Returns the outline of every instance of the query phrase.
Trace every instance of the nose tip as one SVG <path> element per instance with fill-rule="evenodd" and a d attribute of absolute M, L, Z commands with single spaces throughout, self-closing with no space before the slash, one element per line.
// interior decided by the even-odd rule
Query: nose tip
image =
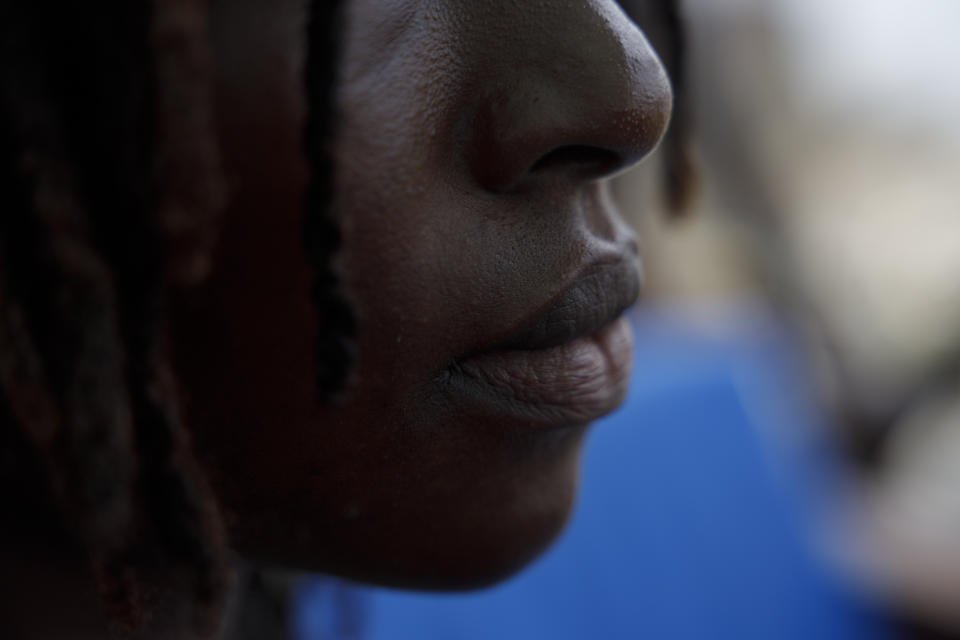
<path fill-rule="evenodd" d="M 665 132 L 672 107 L 672 92 L 664 69 L 640 30 L 611 2 L 555 3 L 559 8 L 536 26 L 536 31 L 523 39 L 527 46 L 513 48 L 509 79 L 488 93 L 477 114 L 477 141 L 472 165 L 478 182 L 491 191 L 507 191 L 558 173 L 575 180 L 601 179 L 635 164 L 653 150 Z"/>

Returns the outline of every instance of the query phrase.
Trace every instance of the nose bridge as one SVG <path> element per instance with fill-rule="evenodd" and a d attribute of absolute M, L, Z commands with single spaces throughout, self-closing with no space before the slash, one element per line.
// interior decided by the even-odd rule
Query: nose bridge
<path fill-rule="evenodd" d="M 499 65 L 511 72 L 486 94 L 486 103 L 481 106 L 478 130 L 486 141 L 478 158 L 478 177 L 489 187 L 501 191 L 522 180 L 550 153 L 569 149 L 594 150 L 607 154 L 602 175 L 635 163 L 653 149 L 666 129 L 673 97 L 662 65 L 643 35 L 611 0 L 551 0 L 528 4 L 521 20 L 515 20 L 498 33 L 501 43 L 494 45 Z M 583 154 L 560 155 L 574 164 Z"/>

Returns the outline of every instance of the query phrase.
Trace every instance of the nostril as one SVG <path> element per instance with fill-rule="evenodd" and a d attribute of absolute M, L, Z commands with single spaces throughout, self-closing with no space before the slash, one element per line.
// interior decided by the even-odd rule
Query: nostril
<path fill-rule="evenodd" d="M 585 145 L 567 145 L 552 150 L 540 157 L 529 169 L 530 173 L 542 173 L 557 170 L 564 170 L 573 171 L 579 174 L 600 177 L 616 171 L 623 163 L 623 158 L 615 152 L 605 148 Z"/>

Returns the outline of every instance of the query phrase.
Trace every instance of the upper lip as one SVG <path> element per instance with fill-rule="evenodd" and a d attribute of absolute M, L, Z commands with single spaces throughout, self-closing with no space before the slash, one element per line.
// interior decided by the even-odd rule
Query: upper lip
<path fill-rule="evenodd" d="M 639 296 L 641 283 L 636 258 L 632 255 L 621 255 L 615 260 L 592 263 L 578 273 L 572 283 L 553 298 L 527 322 L 495 346 L 494 350 L 528 350 L 545 349 L 567 343 L 577 338 L 594 334 L 612 322 L 634 303 Z"/>

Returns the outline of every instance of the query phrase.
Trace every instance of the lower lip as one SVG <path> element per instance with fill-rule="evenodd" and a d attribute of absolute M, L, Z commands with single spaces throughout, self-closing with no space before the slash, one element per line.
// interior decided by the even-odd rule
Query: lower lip
<path fill-rule="evenodd" d="M 583 424 L 607 414 L 618 406 L 626 395 L 632 361 L 633 333 L 626 318 L 622 317 L 596 333 L 552 348 L 533 350 L 509 350 L 486 353 L 461 361 L 451 369 L 448 381 L 458 395 L 465 397 L 476 409 L 519 418 L 538 424 L 561 426 Z"/>

